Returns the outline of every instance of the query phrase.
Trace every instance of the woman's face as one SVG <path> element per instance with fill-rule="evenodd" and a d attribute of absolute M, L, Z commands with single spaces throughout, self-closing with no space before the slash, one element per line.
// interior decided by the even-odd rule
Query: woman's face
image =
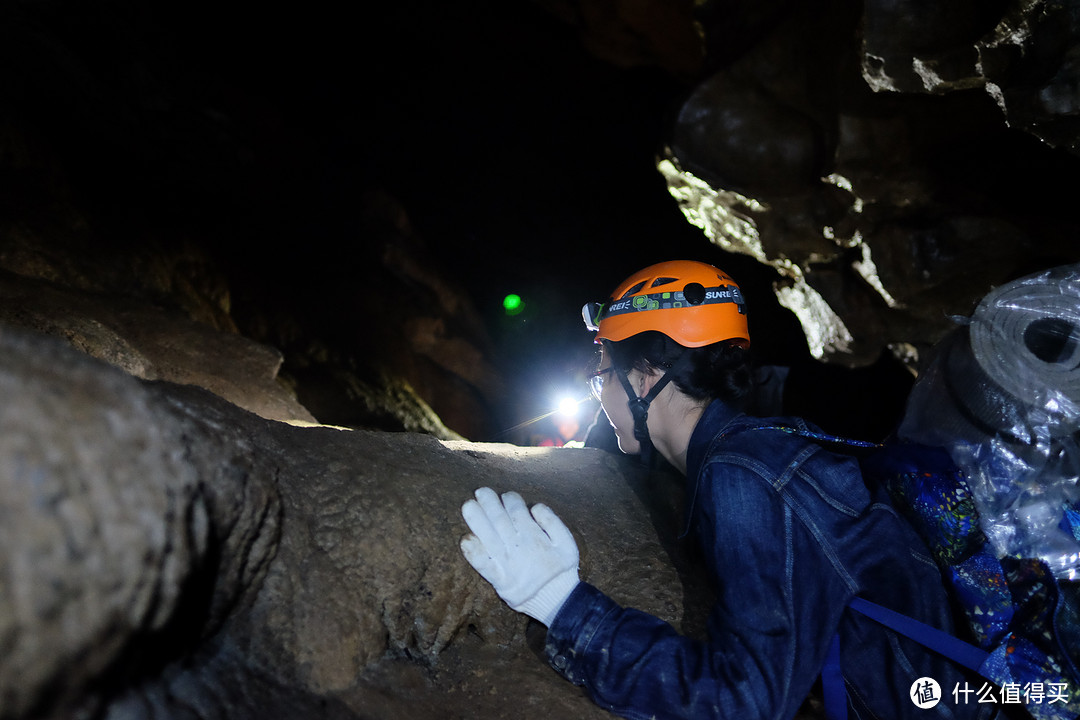
<path fill-rule="evenodd" d="M 616 434 L 620 451 L 629 454 L 637 454 L 641 452 L 640 442 L 634 437 L 634 421 L 628 405 L 629 398 L 621 382 L 613 371 L 606 373 L 600 397 L 602 407 Z M 611 359 L 606 350 L 602 348 L 599 369 L 602 370 L 611 367 Z M 638 371 L 633 370 L 627 375 L 632 385 L 636 386 Z"/>

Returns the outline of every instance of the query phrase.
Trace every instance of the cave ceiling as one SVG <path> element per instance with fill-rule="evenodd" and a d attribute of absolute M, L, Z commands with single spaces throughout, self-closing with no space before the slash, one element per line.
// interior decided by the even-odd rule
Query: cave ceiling
<path fill-rule="evenodd" d="M 910 365 L 993 285 L 1035 270 L 1080 259 L 1076 234 L 1079 10 L 1066 2 L 1029 0 L 949 3 L 879 2 L 553 0 L 440 3 L 412 0 L 349 9 L 224 3 L 56 2 L 7 2 L 0 10 L 0 264 L 7 271 L 83 290 L 135 296 L 179 307 L 191 318 L 281 350 L 284 374 L 319 420 L 351 425 L 339 369 L 358 371 L 348 390 L 405 383 L 457 433 L 483 440 L 542 409 L 550 389 L 577 377 L 592 351 L 577 310 L 646 263 L 683 256 L 715 262 L 740 279 L 751 301 L 756 347 L 763 362 L 793 366 L 822 360 L 842 367 L 867 367 L 897 357 Z M 509 292 L 525 298 L 524 312 L 508 317 L 500 303 Z"/>

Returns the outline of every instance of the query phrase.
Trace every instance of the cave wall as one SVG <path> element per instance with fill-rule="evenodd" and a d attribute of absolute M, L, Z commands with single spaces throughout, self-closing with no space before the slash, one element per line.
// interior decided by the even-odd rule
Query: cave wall
<path fill-rule="evenodd" d="M 575 386 L 592 349 L 576 318 L 582 302 L 601 299 L 621 278 L 647 263 L 684 255 L 716 262 L 748 286 L 756 348 L 764 363 L 800 368 L 859 413 L 874 412 L 814 363 L 876 369 L 879 385 L 906 386 L 890 361 L 915 371 L 928 348 L 992 286 L 1039 269 L 1077 260 L 1076 220 L 1069 206 L 1077 189 L 1075 8 L 1056 0 L 1004 0 L 939 7 L 925 2 L 615 2 L 597 0 L 440 6 L 412 0 L 370 10 L 351 22 L 236 4 L 148 8 L 129 3 L 7 3 L 0 14 L 0 266 L 17 274 L 153 304 L 267 345 L 282 354 L 278 377 L 317 420 L 333 424 L 450 433 L 474 439 L 524 439 L 505 430 L 550 408 L 549 386 Z M 524 294 L 527 311 L 507 318 L 497 304 L 510 291 Z"/>
<path fill-rule="evenodd" d="M 338 718 L 493 718 L 602 717 L 606 714 L 546 666 L 536 653 L 527 616 L 510 611 L 462 557 L 457 544 L 466 530 L 458 509 L 479 484 L 542 498 L 562 516 L 579 541 L 583 572 L 621 601 L 651 611 L 694 635 L 703 632 L 704 591 L 688 560 L 676 544 L 679 484 L 650 482 L 634 460 L 594 449 L 559 449 L 439 440 L 428 434 L 353 430 L 270 421 L 192 385 L 142 380 L 46 335 L 3 327 L 0 332 L 0 553 L 0 718 L 203 718 L 327 717 Z"/>
<path fill-rule="evenodd" d="M 1078 188 L 1078 77 L 1076 50 L 1080 21 L 1074 4 L 1052 0 L 938 4 L 923 2 L 752 2 L 721 0 L 693 3 L 579 2 L 538 2 L 573 27 L 593 53 L 623 67 L 660 67 L 687 82 L 684 94 L 673 102 L 657 164 L 687 220 L 724 251 L 745 255 L 776 271 L 771 280 L 780 304 L 797 316 L 812 356 L 851 367 L 872 363 L 886 347 L 915 370 L 920 356 L 950 328 L 949 315 L 965 314 L 994 286 L 1035 271 L 1077 260 L 1077 223 L 1066 209 Z"/>
<path fill-rule="evenodd" d="M 893 394 L 881 428 L 895 420 L 906 385 L 889 375 L 857 375 L 892 359 L 901 375 L 995 283 L 1077 259 L 1077 10 L 1054 0 L 970 2 L 689 2 L 582 0 L 437 5 L 416 0 L 365 9 L 360 19 L 233 4 L 140 5 L 119 0 L 106 3 L 32 2 L 0 5 L 0 524 L 0 658 L 0 717 L 223 717 L 590 717 L 602 714 L 534 657 L 525 620 L 507 610 L 457 554 L 457 508 L 477 484 L 518 488 L 553 505 L 580 538 L 588 576 L 618 598 L 699 632 L 701 588 L 669 539 L 678 504 L 670 485 L 647 485 L 631 461 L 598 451 L 558 452 L 476 443 L 537 412 L 525 400 L 554 374 L 578 377 L 593 350 L 576 313 L 642 264 L 684 255 L 729 268 L 751 297 L 755 347 L 763 361 L 802 369 L 821 398 L 800 405 L 811 413 L 840 408 L 857 428 Z M 492 301 L 524 287 L 529 311 L 505 317 Z M 526 706 L 505 686 L 528 687 Z"/>
<path fill-rule="evenodd" d="M 968 315 L 979 298 L 1001 282 L 1078 259 L 1077 224 L 1065 209 L 1078 189 L 1075 44 L 1080 26 L 1075 6 L 1059 2 L 926 3 L 869 1 L 864 3 L 772 3 L 775 13 L 758 24 L 756 42 L 739 54 L 705 61 L 702 76 L 678 111 L 661 168 L 688 218 L 721 247 L 748 255 L 777 270 L 775 288 L 781 304 L 797 314 L 814 356 L 849 365 L 867 365 L 886 347 L 911 364 L 951 327 L 950 315 Z M 728 21 L 732 3 L 706 3 L 701 12 L 705 32 Z"/>

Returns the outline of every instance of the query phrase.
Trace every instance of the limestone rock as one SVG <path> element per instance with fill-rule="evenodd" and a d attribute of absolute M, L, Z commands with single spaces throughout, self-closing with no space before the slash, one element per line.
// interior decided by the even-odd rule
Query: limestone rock
<path fill-rule="evenodd" d="M 64 338 L 76 348 L 108 362 L 139 378 L 202 386 L 237 405 L 269 419 L 315 423 L 315 419 L 277 379 L 282 360 L 281 352 L 234 333 L 220 332 L 179 313 L 126 298 L 82 292 L 0 271 L 0 322 Z"/>
<path fill-rule="evenodd" d="M 989 288 L 1022 274 L 1076 260 L 1076 219 L 1063 210 L 1075 188 L 1076 106 L 1080 103 L 1073 46 L 1080 29 L 1075 10 L 1060 2 L 1018 2 L 867 2 L 857 12 L 849 5 L 778 4 L 754 41 L 703 76 L 680 106 L 660 168 L 687 218 L 724 250 L 748 255 L 776 270 L 775 291 L 780 303 L 797 315 L 814 357 L 855 367 L 875 361 L 885 346 L 913 360 L 951 329 L 949 316 L 966 314 Z M 705 31 L 726 36 L 724 5 L 707 2 L 701 15 Z"/>
<path fill-rule="evenodd" d="M 274 548 L 279 502 L 258 461 L 240 445 L 222 447 L 220 435 L 204 431 L 204 460 L 192 459 L 191 440 L 166 404 L 153 400 L 136 380 L 53 339 L 20 333 L 6 327 L 0 329 L 2 403 L 0 407 L 0 540 L 2 544 L 0 599 L 0 715 L 6 718 L 67 712 L 96 704 L 93 688 L 108 678 L 126 678 L 165 657 L 189 651 L 222 624 L 227 612 L 263 572 Z"/>
<path fill-rule="evenodd" d="M 602 717 L 606 714 L 546 666 L 530 648 L 527 618 L 509 610 L 460 555 L 460 505 L 480 485 L 521 492 L 531 503 L 543 499 L 568 523 L 582 548 L 582 574 L 619 601 L 658 614 L 691 633 L 701 633 L 705 592 L 689 564 L 674 541 L 679 508 L 677 484 L 646 478 L 633 460 L 597 450 L 534 448 L 441 441 L 426 435 L 300 427 L 261 418 L 196 387 L 139 380 L 51 338 L 0 327 L 0 518 L 0 667 L 0 718 L 63 717 L 98 709 L 108 718 L 258 718 L 278 706 L 312 718 Z"/>

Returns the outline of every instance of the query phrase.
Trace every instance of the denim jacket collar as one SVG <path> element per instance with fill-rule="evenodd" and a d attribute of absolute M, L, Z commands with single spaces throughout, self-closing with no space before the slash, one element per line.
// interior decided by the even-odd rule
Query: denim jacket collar
<path fill-rule="evenodd" d="M 709 455 L 715 439 L 736 419 L 743 414 L 719 400 L 713 400 L 707 407 L 692 432 L 687 453 L 687 470 L 686 479 L 687 499 L 685 513 L 685 525 L 679 537 L 685 537 L 690 530 L 702 467 Z"/>

